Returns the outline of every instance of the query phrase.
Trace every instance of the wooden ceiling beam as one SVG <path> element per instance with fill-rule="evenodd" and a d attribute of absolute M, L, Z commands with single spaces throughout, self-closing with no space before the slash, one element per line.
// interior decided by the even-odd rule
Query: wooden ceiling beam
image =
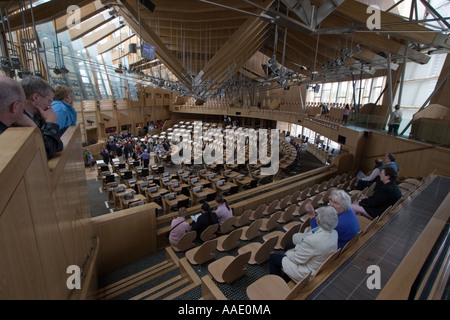
<path fill-rule="evenodd" d="M 90 34 L 91 35 L 85 36 L 82 40 L 83 44 L 85 48 L 89 47 L 96 44 L 102 40 L 118 30 L 119 30 L 125 26 L 124 24 L 120 24 L 117 28 L 114 23 L 111 23 L 103 28 Z"/>
<path fill-rule="evenodd" d="M 106 42 L 100 45 L 97 45 L 97 50 L 98 54 L 102 54 L 113 49 L 128 40 L 134 37 L 137 39 L 137 36 L 133 34 L 129 36 L 128 32 L 121 32 L 120 36 L 119 37 L 115 37 L 109 41 Z"/>
<path fill-rule="evenodd" d="M 101 0 L 95 0 L 85 5 L 80 7 L 77 18 L 79 18 L 78 22 L 82 23 L 88 20 L 101 12 L 105 10 L 105 4 L 102 3 Z M 66 2 L 66 10 L 63 15 L 56 18 L 55 21 L 55 28 L 57 33 L 65 31 L 69 29 L 69 24 L 73 24 L 75 15 L 71 12 L 67 13 L 68 4 Z M 79 29 L 82 29 L 86 26 L 83 26 Z M 51 1 L 54 2 L 56 1 Z M 75 28 L 70 28 L 73 29 Z"/>
<path fill-rule="evenodd" d="M 138 24 L 138 13 L 134 3 L 132 5 L 131 1 L 125 0 L 121 0 L 119 6 L 114 6 L 119 13 L 124 19 L 128 25 L 134 32 L 135 34 L 140 35 L 145 42 L 155 47 L 155 55 L 160 59 L 162 63 L 168 67 L 171 71 L 182 83 L 188 87 L 192 86 L 184 74 L 184 69 L 181 63 L 166 46 L 162 40 L 157 35 L 150 26 L 144 23 Z"/>
<path fill-rule="evenodd" d="M 69 4 L 65 1 L 50 1 L 31 8 L 25 10 L 22 18 L 22 13 L 17 13 L 13 15 L 8 15 L 9 26 L 12 32 L 14 31 L 28 27 L 31 27 L 34 19 L 34 24 L 36 25 L 55 20 L 57 18 L 67 14 L 67 9 Z M 71 0 L 69 5 L 76 5 L 81 7 L 87 4 L 93 0 Z M 22 23 L 24 19 L 25 23 Z"/>

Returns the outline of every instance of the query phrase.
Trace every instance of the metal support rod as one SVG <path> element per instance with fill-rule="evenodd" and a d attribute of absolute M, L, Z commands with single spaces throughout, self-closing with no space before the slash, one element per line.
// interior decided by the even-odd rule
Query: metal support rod
<path fill-rule="evenodd" d="M 405 46 L 405 51 L 402 68 L 401 83 L 400 81 L 399 95 L 397 103 L 399 105 L 401 105 L 402 96 L 403 92 L 403 87 L 405 79 L 405 75 L 407 59 L 407 55 L 409 44 L 409 40 L 407 40 Z"/>

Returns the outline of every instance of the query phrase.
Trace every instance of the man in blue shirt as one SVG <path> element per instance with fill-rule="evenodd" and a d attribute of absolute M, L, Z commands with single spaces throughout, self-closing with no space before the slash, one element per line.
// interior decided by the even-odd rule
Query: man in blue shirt
<path fill-rule="evenodd" d="M 338 224 L 335 229 L 338 234 L 338 248 L 344 247 L 346 243 L 352 239 L 360 230 L 359 222 L 356 215 L 350 207 L 351 205 L 351 198 L 345 191 L 336 189 L 332 191 L 329 197 L 329 205 L 333 207 L 338 213 Z M 310 220 L 311 230 L 318 226 L 315 218 L 316 214 L 314 209 L 310 202 L 305 207 L 307 213 L 309 214 Z"/>

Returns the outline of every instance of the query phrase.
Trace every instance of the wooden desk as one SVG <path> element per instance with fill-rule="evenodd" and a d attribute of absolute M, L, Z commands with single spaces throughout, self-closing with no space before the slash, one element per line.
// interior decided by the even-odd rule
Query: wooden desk
<path fill-rule="evenodd" d="M 220 180 L 225 180 L 225 177 L 219 174 L 215 174 L 214 178 L 212 178 L 209 176 L 206 178 L 210 181 L 214 183 L 215 183 Z"/>
<path fill-rule="evenodd" d="M 130 188 L 126 188 L 124 191 L 119 193 L 115 192 L 115 189 L 113 192 L 114 205 L 115 209 L 120 209 L 121 207 L 121 203 L 120 198 L 127 194 L 134 193 L 135 193 L 135 190 Z"/>
<path fill-rule="evenodd" d="M 246 176 L 245 178 L 244 176 L 242 180 L 239 180 L 236 178 L 233 179 L 235 184 L 242 186 L 245 185 L 249 185 L 251 183 L 252 179 L 251 177 Z"/>
<path fill-rule="evenodd" d="M 192 190 L 191 189 L 192 198 L 191 196 L 192 203 L 194 206 L 197 202 L 197 200 L 206 198 L 209 194 L 213 194 L 217 192 L 216 191 L 210 188 L 202 188 L 202 191 L 200 192 L 195 192 Z"/>
<path fill-rule="evenodd" d="M 134 194 L 132 199 L 126 199 L 122 196 L 120 197 L 121 201 L 121 209 L 124 209 L 129 208 L 129 205 L 134 202 L 139 201 L 146 201 L 147 199 L 144 195 L 138 194 Z"/>
<path fill-rule="evenodd" d="M 172 200 L 168 200 L 165 195 L 162 199 L 164 210 L 164 214 L 170 213 L 169 212 L 169 210 L 170 208 L 178 205 L 178 202 L 184 200 L 188 199 L 190 198 L 183 194 L 178 194 L 180 195 L 176 195 L 176 197 Z"/>
<path fill-rule="evenodd" d="M 203 186 L 211 184 L 211 181 L 204 179 L 199 179 L 196 183 L 192 183 L 191 179 L 189 182 L 189 183 L 191 187 L 195 187 L 200 186 L 205 187 Z"/>
<path fill-rule="evenodd" d="M 147 198 L 147 202 L 152 202 L 161 197 L 161 196 L 170 192 L 168 189 L 162 188 L 158 186 L 158 191 L 154 193 L 150 193 L 149 190 L 151 187 L 147 189 L 145 194 Z"/>
<path fill-rule="evenodd" d="M 232 188 L 230 187 L 234 187 L 238 186 L 237 184 L 227 181 L 226 181 L 224 185 L 220 186 L 215 183 L 215 187 L 218 193 L 218 195 L 222 195 L 223 192 L 227 192 Z"/>
<path fill-rule="evenodd" d="M 234 178 L 242 174 L 236 171 L 231 171 L 230 173 L 226 174 L 223 171 L 222 174 L 223 176 L 227 178 L 231 181 L 233 181 L 233 177 Z"/>
<path fill-rule="evenodd" d="M 173 187 L 171 183 L 169 186 L 169 190 L 172 192 L 176 192 L 174 193 L 180 194 L 182 189 L 185 188 L 189 188 L 189 185 L 184 183 L 180 183 L 177 181 L 179 185 L 177 186 L 179 187 Z"/>

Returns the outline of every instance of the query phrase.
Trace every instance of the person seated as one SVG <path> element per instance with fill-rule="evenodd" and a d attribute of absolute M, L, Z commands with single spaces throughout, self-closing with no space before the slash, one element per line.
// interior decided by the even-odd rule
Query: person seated
<path fill-rule="evenodd" d="M 307 233 L 298 233 L 293 236 L 293 243 L 287 245 L 285 254 L 271 253 L 269 260 L 269 273 L 281 276 L 288 281 L 289 279 L 283 276 L 283 273 L 296 281 L 300 281 L 303 278 L 311 271 L 313 277 L 319 267 L 328 257 L 331 253 L 337 250 L 338 242 L 338 234 L 335 229 L 338 224 L 338 216 L 336 211 L 332 206 L 318 207 L 316 219 L 318 226 Z"/>
<path fill-rule="evenodd" d="M 205 229 L 211 225 L 216 224 L 220 223 L 219 222 L 218 218 L 215 212 L 212 212 L 211 208 L 207 202 L 203 202 L 201 209 L 202 210 L 201 214 L 192 217 L 193 220 L 191 225 L 191 229 L 197 232 L 197 238 L 200 242 L 201 241 L 200 237 L 202 233 Z"/>
<path fill-rule="evenodd" d="M 54 90 L 52 86 L 41 78 L 36 76 L 28 76 L 21 81 L 21 84 L 24 90 L 26 98 L 26 102 L 24 112 L 41 131 L 48 160 L 55 155 L 55 153 L 63 150 L 63 143 L 60 138 L 61 136 L 59 126 L 56 122 L 58 117 L 56 113 L 52 110 L 51 105 L 54 95 Z"/>
<path fill-rule="evenodd" d="M 391 153 L 387 153 L 385 156 L 385 165 L 383 166 L 387 167 L 386 166 L 394 168 L 397 172 L 399 171 L 399 167 L 397 163 L 396 164 L 396 159 L 394 155 Z"/>
<path fill-rule="evenodd" d="M 382 184 L 379 188 L 375 188 L 373 193 L 370 197 L 362 196 L 357 203 L 351 205 L 351 209 L 357 214 L 362 215 L 370 219 L 373 219 L 380 215 L 390 206 L 396 203 L 402 196 L 402 194 L 396 182 L 397 176 L 397 171 L 391 167 L 384 167 L 380 174 L 380 180 Z"/>
<path fill-rule="evenodd" d="M 357 178 L 358 180 L 356 188 L 358 190 L 364 190 L 365 188 L 370 186 L 373 182 L 377 182 L 380 173 L 383 167 L 383 160 L 379 158 L 378 158 L 376 159 L 375 160 L 375 164 L 374 168 L 369 176 L 368 176 Z"/>
<path fill-rule="evenodd" d="M 0 134 L 4 132 L 7 128 L 13 125 L 23 126 L 18 123 L 25 118 L 23 111 L 25 103 L 25 94 L 22 88 L 18 82 L 8 77 L 0 76 Z"/>
<path fill-rule="evenodd" d="M 221 225 L 229 218 L 233 216 L 233 212 L 226 200 L 219 196 L 218 195 L 215 199 L 215 200 L 217 204 L 217 208 L 215 212 L 217 216 L 219 221 L 219 225 Z"/>
<path fill-rule="evenodd" d="M 169 241 L 172 245 L 176 245 L 180 238 L 186 233 L 191 231 L 191 227 L 188 222 L 185 221 L 185 219 L 187 212 L 185 207 L 181 207 L 178 211 L 178 217 L 173 219 L 171 223 L 171 229 L 169 233 Z"/>
<path fill-rule="evenodd" d="M 341 190 L 333 190 L 329 197 L 329 205 L 335 209 L 338 215 L 338 224 L 336 228 L 335 228 L 338 234 L 338 248 L 343 248 L 347 242 L 351 240 L 360 230 L 360 225 L 357 217 L 350 207 L 351 207 L 351 198 L 345 191 Z M 317 226 L 317 222 L 315 218 L 316 214 L 314 209 L 310 202 L 305 207 L 306 211 L 309 215 L 310 219 L 310 226 L 312 230 Z"/>

